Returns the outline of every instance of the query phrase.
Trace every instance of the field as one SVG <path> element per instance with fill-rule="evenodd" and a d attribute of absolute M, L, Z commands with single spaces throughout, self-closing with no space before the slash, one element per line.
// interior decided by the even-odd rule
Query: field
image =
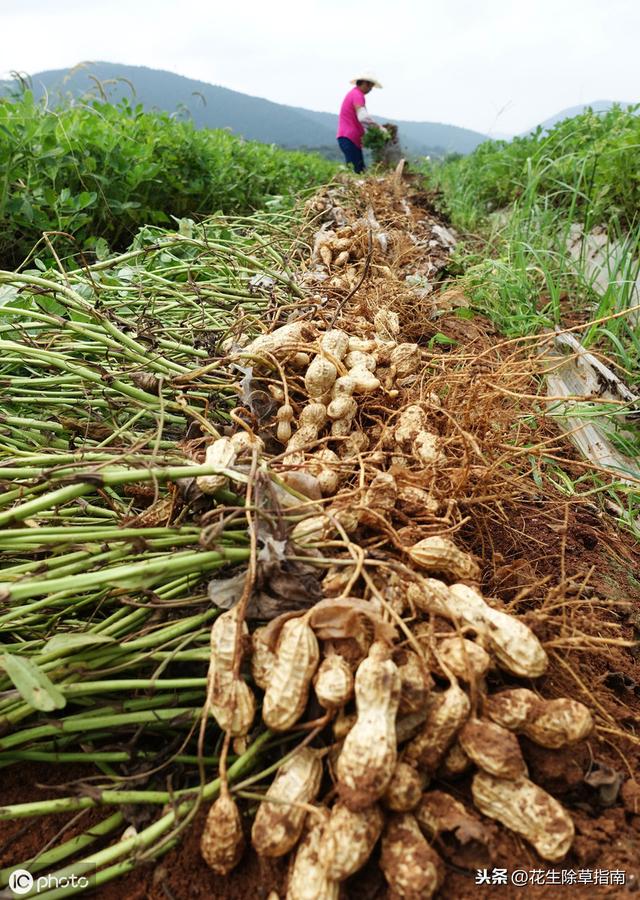
<path fill-rule="evenodd" d="M 37 896 L 117 898 L 466 898 L 494 896 L 496 883 L 482 887 L 477 872 L 526 870 L 531 894 L 546 897 L 626 896 L 640 880 L 640 749 L 637 413 L 638 343 L 634 318 L 637 247 L 637 117 L 617 109 L 603 122 L 589 115 L 511 145 L 483 145 L 471 156 L 409 174 L 380 172 L 359 180 L 316 158 L 249 144 L 152 114 L 98 104 L 51 113 L 25 97 L 0 105 L 5 218 L 10 209 L 0 272 L 0 515 L 1 729 L 0 888 L 11 885 L 15 868 L 50 879 Z M 566 237 L 596 225 L 621 248 L 602 295 L 581 258 L 571 261 Z M 601 394 L 557 396 L 547 389 L 576 361 L 607 376 Z M 617 454 L 617 469 L 575 442 L 584 424 L 598 426 Z M 578 350 L 559 351 L 560 330 L 581 340 Z M 504 898 L 523 896 L 523 888 L 505 885 Z"/>
<path fill-rule="evenodd" d="M 315 155 L 283 151 L 275 147 L 243 140 L 223 131 L 198 130 L 189 122 L 177 121 L 168 114 L 146 113 L 124 101 L 117 106 L 96 100 L 71 106 L 51 108 L 35 102 L 29 90 L 18 101 L 0 101 L 0 156 L 3 165 L 0 186 L 0 218 L 4 221 L 0 243 L 0 260 L 6 266 L 18 266 L 38 243 L 41 249 L 43 232 L 49 233 L 60 255 L 89 249 L 101 255 L 126 247 L 142 225 L 171 226 L 177 219 L 214 213 L 244 214 L 270 203 L 285 203 L 298 193 L 330 178 L 336 166 Z"/>

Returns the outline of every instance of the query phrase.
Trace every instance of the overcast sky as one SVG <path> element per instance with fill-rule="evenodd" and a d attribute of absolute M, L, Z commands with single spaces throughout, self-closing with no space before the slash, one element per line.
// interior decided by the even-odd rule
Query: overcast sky
<path fill-rule="evenodd" d="M 350 79 L 363 67 L 377 74 L 385 89 L 371 93 L 367 105 L 373 116 L 446 122 L 490 133 L 517 133 L 571 105 L 603 99 L 639 101 L 640 0 L 416 0 L 132 0 L 0 0 L 3 73 L 69 67 L 84 59 L 153 66 L 279 102 L 335 112 Z"/>

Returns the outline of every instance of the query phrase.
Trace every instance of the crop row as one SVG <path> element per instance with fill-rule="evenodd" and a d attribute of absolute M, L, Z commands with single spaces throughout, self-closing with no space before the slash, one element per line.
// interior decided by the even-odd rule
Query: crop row
<path fill-rule="evenodd" d="M 197 130 L 192 123 L 177 120 L 164 113 L 143 111 L 140 105 L 133 107 L 124 102 L 116 106 L 98 101 L 55 108 L 36 102 L 28 90 L 21 98 L 0 100 L 0 259 L 5 267 L 18 266 L 45 232 L 64 232 L 54 237 L 56 249 L 65 254 L 82 249 L 123 249 L 142 225 L 169 225 L 173 218 L 200 217 L 213 213 L 243 214 L 327 180 L 336 167 L 321 157 L 248 141 L 221 130 Z"/>

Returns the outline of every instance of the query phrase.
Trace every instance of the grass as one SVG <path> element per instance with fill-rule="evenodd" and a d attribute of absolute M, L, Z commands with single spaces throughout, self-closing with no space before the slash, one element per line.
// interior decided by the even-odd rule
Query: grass
<path fill-rule="evenodd" d="M 631 390 L 637 390 L 640 379 L 640 332 L 638 328 L 640 295 L 636 282 L 640 274 L 640 107 L 616 108 L 601 116 L 590 111 L 558 124 L 548 134 L 539 130 L 528 137 L 483 144 L 470 156 L 428 165 L 425 171 L 429 185 L 439 191 L 442 207 L 463 236 L 454 258 L 454 271 L 475 310 L 487 316 L 509 337 L 534 335 L 557 326 L 569 327 L 584 324 L 577 334 L 583 344 L 614 369 Z M 610 250 L 600 275 L 590 266 L 585 241 L 576 245 L 581 250 L 572 257 L 568 245 L 577 234 L 587 234 L 595 229 Z M 640 457 L 640 431 L 633 420 L 626 420 L 624 435 L 615 426 L 615 416 L 605 419 L 610 437 L 621 451 L 631 457 Z M 635 529 L 638 496 L 621 482 L 610 488 L 601 477 L 596 479 L 596 491 L 611 494 L 611 499 L 625 510 L 624 516 Z M 554 482 L 570 493 L 594 487 L 593 479 L 575 485 L 555 467 Z M 586 403 L 578 415 L 594 415 Z"/>

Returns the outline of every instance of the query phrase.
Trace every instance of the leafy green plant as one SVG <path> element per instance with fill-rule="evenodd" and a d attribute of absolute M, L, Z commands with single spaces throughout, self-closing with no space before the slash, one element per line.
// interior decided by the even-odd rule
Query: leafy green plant
<path fill-rule="evenodd" d="M 604 114 L 588 110 L 581 115 L 560 122 L 547 132 L 539 128 L 529 136 L 515 138 L 511 141 L 489 141 L 482 144 L 470 156 L 428 164 L 428 177 L 444 191 L 448 209 L 457 224 L 466 228 L 475 228 L 493 211 L 532 196 L 545 197 L 551 207 L 567 210 L 573 207 L 575 215 L 588 225 L 598 222 L 619 221 L 623 227 L 629 228 L 636 224 L 640 200 L 640 105 L 624 108 L 616 106 Z"/>
<path fill-rule="evenodd" d="M 30 90 L 25 90 L 19 98 L 0 100 L 0 259 L 5 266 L 19 266 L 44 232 L 59 232 L 52 240 L 61 254 L 95 247 L 99 237 L 114 249 L 122 249 L 143 224 L 164 225 L 188 215 L 199 218 L 218 211 L 240 215 L 262 207 L 272 197 L 288 198 L 331 178 L 337 167 L 318 156 L 243 140 L 224 131 L 198 130 L 189 121 L 179 121 L 166 114 L 144 112 L 141 105 L 131 106 L 126 100 L 115 106 L 98 100 L 48 109 L 44 103 L 36 103 Z"/>
<path fill-rule="evenodd" d="M 371 127 L 366 130 L 362 140 L 363 147 L 372 150 L 379 150 L 383 148 L 390 139 L 391 137 L 388 133 L 380 128 L 375 127 Z"/>

